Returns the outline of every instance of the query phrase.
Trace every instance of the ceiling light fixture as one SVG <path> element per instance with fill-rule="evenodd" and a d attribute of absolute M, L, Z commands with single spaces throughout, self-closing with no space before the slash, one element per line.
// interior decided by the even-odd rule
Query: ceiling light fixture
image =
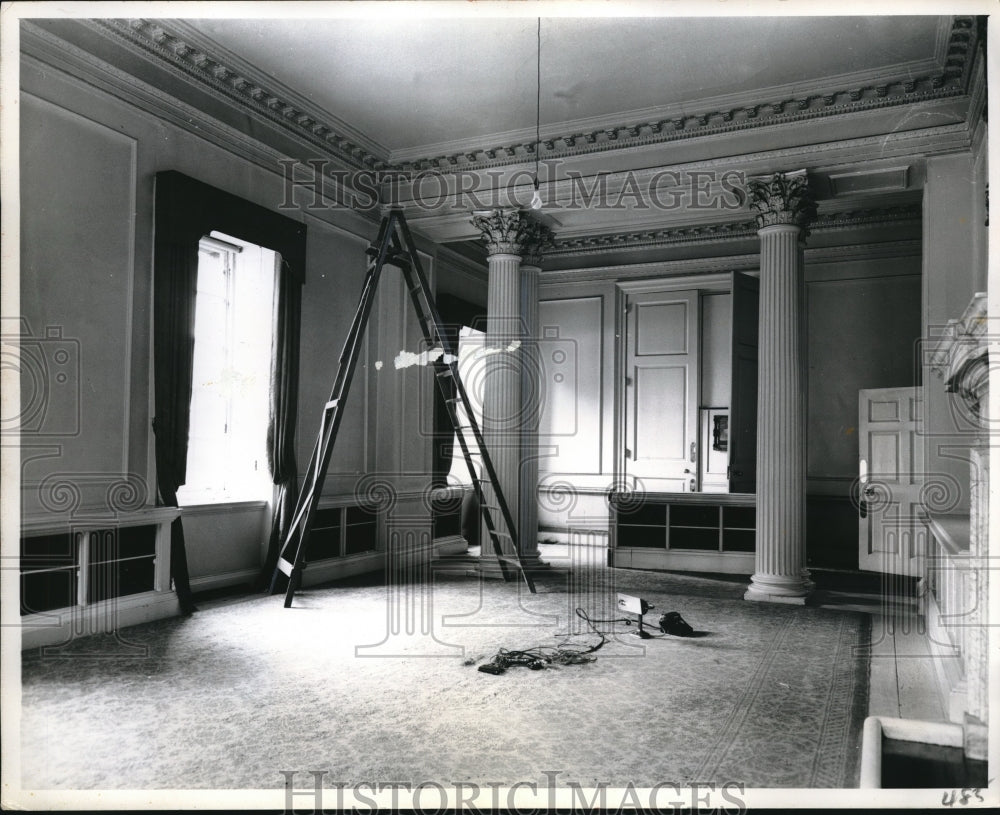
<path fill-rule="evenodd" d="M 538 174 L 539 168 L 540 134 L 540 47 L 541 19 L 540 16 L 537 20 L 536 49 L 536 135 L 534 150 L 535 164 L 533 182 L 534 190 L 530 204 L 531 210 L 538 210 L 542 208 L 543 203 L 540 195 Z"/>

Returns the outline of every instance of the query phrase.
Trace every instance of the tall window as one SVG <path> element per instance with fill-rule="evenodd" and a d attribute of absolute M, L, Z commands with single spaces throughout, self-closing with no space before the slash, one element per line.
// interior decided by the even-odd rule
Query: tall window
<path fill-rule="evenodd" d="M 186 484 L 177 490 L 179 505 L 185 505 L 269 498 L 272 491 L 266 456 L 274 285 L 279 256 L 274 251 L 216 232 L 200 240 L 195 313 L 195 334 Z"/>

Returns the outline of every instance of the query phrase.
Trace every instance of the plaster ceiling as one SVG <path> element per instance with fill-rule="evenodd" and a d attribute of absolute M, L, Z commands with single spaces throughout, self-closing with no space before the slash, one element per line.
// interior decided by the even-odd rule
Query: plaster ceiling
<path fill-rule="evenodd" d="M 533 138 L 535 112 L 536 18 L 394 19 L 188 19 L 189 28 L 364 136 L 372 145 L 394 160 L 435 154 L 442 145 L 503 143 L 509 137 Z M 947 17 L 913 16 L 905 17 L 743 18 L 550 18 L 542 19 L 541 70 L 541 113 L 543 134 L 572 130 L 575 124 L 627 123 L 641 120 L 652 110 L 696 108 L 707 99 L 767 101 L 771 93 L 809 91 L 888 72 L 905 78 L 940 61 L 947 31 Z"/>

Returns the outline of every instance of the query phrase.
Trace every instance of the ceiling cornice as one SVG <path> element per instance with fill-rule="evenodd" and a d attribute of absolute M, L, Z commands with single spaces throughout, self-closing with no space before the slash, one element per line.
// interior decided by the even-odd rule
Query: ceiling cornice
<path fill-rule="evenodd" d="M 539 145 L 539 160 L 544 160 L 714 135 L 734 131 L 964 95 L 968 90 L 971 62 L 976 50 L 977 36 L 976 18 L 972 16 L 953 17 L 943 65 L 938 70 L 907 78 L 849 86 L 821 93 L 796 95 L 728 108 L 634 123 L 613 125 L 591 130 L 546 136 Z M 486 168 L 518 163 L 535 158 L 534 139 L 504 145 L 456 150 L 445 154 L 394 162 L 394 167 L 405 172 Z"/>
<path fill-rule="evenodd" d="M 357 169 L 386 170 L 394 169 L 380 156 L 361 144 L 360 137 L 348 138 L 341 123 L 334 124 L 318 119 L 322 114 L 304 110 L 304 105 L 291 102 L 287 97 L 272 90 L 272 85 L 260 83 L 230 68 L 223 60 L 191 46 L 168 28 L 172 23 L 139 18 L 129 19 L 109 19 L 79 20 L 81 24 L 111 36 L 131 49 L 166 64 L 230 101 L 252 110 L 258 115 L 295 133 L 301 138 L 323 149 L 346 165 Z"/>
<path fill-rule="evenodd" d="M 545 257 L 567 257 L 591 255 L 617 251 L 745 240 L 756 236 L 757 228 L 753 219 L 745 221 L 698 225 L 621 233 L 556 239 L 552 247 L 544 253 Z M 920 204 L 916 203 L 878 208 L 868 208 L 824 213 L 820 213 L 809 227 L 812 232 L 819 232 L 871 226 L 879 226 L 909 221 L 919 221 L 923 215 Z"/>
<path fill-rule="evenodd" d="M 566 284 L 622 282 L 626 281 L 661 280 L 665 277 L 690 277 L 694 286 L 703 276 L 735 271 L 755 272 L 760 267 L 760 253 L 741 253 L 730 255 L 717 255 L 696 258 L 623 263 L 552 270 L 542 270 L 539 282 L 544 287 Z M 921 240 L 899 240 L 812 248 L 806 247 L 807 278 L 811 269 L 817 269 L 820 264 L 921 256 Z M 899 272 L 887 272 L 892 276 L 897 276 Z"/>
<path fill-rule="evenodd" d="M 273 80 L 264 80 L 238 58 L 228 59 L 221 49 L 213 55 L 186 42 L 176 21 L 143 19 L 103 19 L 80 22 L 113 37 L 130 48 L 166 64 L 222 96 L 291 131 L 351 167 L 386 172 L 412 172 L 484 169 L 521 163 L 535 159 L 534 140 L 491 146 L 471 147 L 442 154 L 394 162 L 371 141 L 331 115 L 314 109 Z M 976 54 L 977 36 L 976 18 L 971 16 L 953 17 L 941 69 L 902 79 L 851 85 L 822 93 L 793 95 L 720 109 L 547 136 L 538 149 L 540 161 L 719 135 L 725 133 L 959 96 L 969 93 L 972 58 Z"/>

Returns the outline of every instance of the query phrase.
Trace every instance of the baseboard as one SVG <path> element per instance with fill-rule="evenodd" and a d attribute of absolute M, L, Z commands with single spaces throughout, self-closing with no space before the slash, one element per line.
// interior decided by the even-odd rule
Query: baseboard
<path fill-rule="evenodd" d="M 627 548 L 613 548 L 609 550 L 609 565 L 619 568 L 654 569 L 741 575 L 752 575 L 755 567 L 755 553 L 729 553 Z"/>
<path fill-rule="evenodd" d="M 75 607 L 25 616 L 21 620 L 21 650 L 45 646 L 54 647 L 67 644 L 73 640 L 94 634 L 114 632 L 126 627 L 178 615 L 181 611 L 174 591 L 144 593 L 91 604 L 85 607 Z"/>
<path fill-rule="evenodd" d="M 385 552 L 374 551 L 310 563 L 302 574 L 302 587 L 312 586 L 343 578 L 375 571 L 382 571 L 385 567 Z"/>
<path fill-rule="evenodd" d="M 260 576 L 260 569 L 245 569 L 204 576 L 190 579 L 191 590 L 195 593 L 214 590 L 235 585 L 254 583 Z"/>
<path fill-rule="evenodd" d="M 607 547 L 609 540 L 609 534 L 607 529 L 564 528 L 540 528 L 538 535 L 539 543 L 558 543 L 562 544 Z"/>

